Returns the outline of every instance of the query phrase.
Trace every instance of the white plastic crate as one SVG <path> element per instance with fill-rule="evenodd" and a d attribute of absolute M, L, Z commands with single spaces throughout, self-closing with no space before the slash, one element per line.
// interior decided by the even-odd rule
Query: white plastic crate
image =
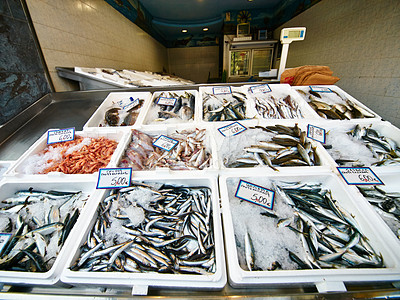
<path fill-rule="evenodd" d="M 199 100 L 197 105 L 199 113 L 200 113 L 199 117 L 202 122 L 213 123 L 220 123 L 217 120 L 213 121 L 206 120 L 204 114 L 204 108 L 207 104 L 207 94 L 212 94 L 221 101 L 225 99 L 231 103 L 232 97 L 235 93 L 241 93 L 241 98 L 245 98 L 244 102 L 244 106 L 245 110 L 244 117 L 246 119 L 250 119 L 255 118 L 256 114 L 257 114 L 249 99 L 249 97 L 246 91 L 246 88 L 242 87 L 230 86 L 201 86 L 199 89 Z M 222 107 L 219 104 L 218 107 Z"/>
<path fill-rule="evenodd" d="M 205 134 L 204 143 L 205 149 L 210 155 L 210 159 L 207 167 L 201 170 L 193 169 L 190 171 L 195 172 L 214 172 L 218 171 L 219 167 L 215 141 L 211 133 L 211 129 L 209 126 L 202 124 L 199 126 L 192 124 L 164 124 L 164 127 L 156 126 L 143 126 L 139 128 L 133 129 L 139 131 L 154 138 L 160 137 L 162 135 L 173 138 L 173 134 L 176 134 L 186 130 L 190 131 L 201 130 L 205 130 Z M 137 170 L 133 167 L 133 173 L 139 172 L 145 176 L 144 174 L 147 173 L 151 176 L 156 172 L 166 173 L 175 172 L 181 172 L 185 170 L 175 170 L 171 169 L 167 166 L 163 167 L 157 167 L 150 170 L 146 169 L 142 170 Z M 132 130 L 126 141 L 124 145 L 122 153 L 119 157 L 117 162 L 117 166 L 121 166 L 121 162 L 132 140 Z M 174 147 L 179 147 L 179 143 Z M 136 145 L 135 147 L 140 147 L 140 145 Z M 190 153 L 194 153 L 191 149 Z M 157 148 L 154 145 L 153 148 Z M 175 149 L 170 150 L 174 151 Z"/>
<path fill-rule="evenodd" d="M 400 193 L 400 184 L 399 186 L 400 178 L 400 171 L 395 168 L 387 168 L 373 167 L 372 170 L 381 181 L 382 181 L 384 185 L 378 185 L 377 187 L 391 193 Z M 392 218 L 384 217 L 379 211 L 375 209 L 373 204 L 369 203 L 367 198 L 365 198 L 359 190 L 354 186 L 355 192 L 359 195 L 361 200 L 364 200 L 367 205 L 371 207 L 372 213 L 376 214 L 381 221 L 382 225 L 388 227 L 392 233 L 395 239 L 397 239 L 400 245 L 400 237 L 399 233 L 400 227 L 400 220 L 395 220 Z"/>
<path fill-rule="evenodd" d="M 375 116 L 371 118 L 365 118 L 371 120 L 381 120 L 381 117 L 373 111 L 360 101 L 356 99 L 344 91 L 336 85 L 313 85 L 313 87 L 321 87 L 321 90 L 329 89 L 333 92 L 321 92 L 317 93 L 321 96 L 321 99 L 315 96 L 314 99 L 319 100 L 328 104 L 331 105 L 338 103 L 341 104 L 347 104 L 342 98 L 350 100 L 353 103 L 365 110 L 369 113 Z M 292 86 L 293 91 L 294 90 L 308 103 L 310 100 L 308 95 L 303 95 L 302 92 L 308 93 L 310 90 L 310 86 Z M 324 119 L 316 113 L 317 118 Z M 364 118 L 356 118 L 359 120 Z M 310 107 L 312 110 L 311 106 Z"/>
<path fill-rule="evenodd" d="M 73 271 L 69 268 L 74 264 L 80 255 L 80 247 L 85 241 L 97 218 L 96 208 L 86 214 L 85 218 L 86 222 L 82 230 L 74 235 L 75 244 L 68 258 L 61 276 L 61 281 L 74 286 L 99 286 L 132 288 L 132 294 L 147 294 L 148 287 L 161 287 L 171 289 L 177 288 L 195 290 L 202 289 L 211 290 L 222 289 L 225 285 L 227 280 L 222 235 L 222 229 L 218 196 L 217 178 L 212 176 L 202 175 L 193 176 L 193 173 L 188 172 L 184 174 L 174 175 L 158 175 L 148 179 L 139 177 L 132 180 L 153 184 L 158 183 L 175 185 L 179 186 L 196 187 L 202 186 L 211 188 L 211 194 L 215 248 L 215 256 L 216 272 L 209 275 L 203 275 L 163 274 L 154 272 L 140 273 L 118 272 L 89 272 Z M 110 193 L 105 191 L 100 201 L 106 197 Z"/>
<path fill-rule="evenodd" d="M 199 113 L 196 104 L 198 101 L 198 94 L 197 90 L 172 90 L 170 91 L 160 91 L 154 92 L 150 102 L 146 107 L 145 113 L 143 119 L 143 125 L 159 125 L 172 124 L 193 123 L 199 121 Z M 180 113 L 181 109 L 175 113 L 174 110 L 175 106 L 167 106 L 173 108 L 169 111 L 167 111 L 166 114 L 176 115 L 178 117 L 172 117 L 168 119 L 161 120 L 158 115 L 159 113 L 166 113 L 160 109 L 162 107 L 158 104 L 156 102 L 159 97 L 173 98 L 177 102 L 180 96 L 186 95 L 184 93 L 190 93 L 194 95 L 193 110 L 193 115 L 190 119 L 186 120 L 182 119 Z M 189 106 L 189 101 L 186 105 Z"/>
<path fill-rule="evenodd" d="M 106 112 L 113 107 L 122 109 L 118 102 L 123 100 L 125 104 L 127 100 L 131 98 L 135 100 L 139 98 L 143 100 L 143 103 L 141 107 L 138 115 L 134 125 L 140 125 L 143 120 L 145 109 L 149 102 L 151 97 L 151 92 L 111 92 L 105 99 L 95 112 L 93 114 L 83 127 L 84 129 L 94 127 L 99 128 L 108 127 L 112 127 L 107 125 L 106 126 L 105 118 Z M 126 126 L 131 128 L 133 126 Z"/>
<path fill-rule="evenodd" d="M 301 172 L 292 172 L 292 174 L 277 174 L 272 176 L 269 174 L 259 175 L 249 172 L 242 172 L 240 177 L 234 173 L 227 174 L 220 177 L 220 187 L 225 239 L 225 248 L 230 250 L 227 256 L 228 277 L 230 284 L 234 287 L 275 287 L 316 286 L 319 292 L 333 292 L 346 291 L 345 283 L 387 282 L 398 283 L 400 276 L 400 248 L 389 229 L 376 220 L 376 216 L 372 214 L 368 206 L 353 199 L 356 195 L 348 190 L 344 184 L 334 173 L 309 170 Z M 231 201 L 234 201 L 236 188 L 240 179 L 265 187 L 270 184 L 270 180 L 288 182 L 300 182 L 309 183 L 322 182 L 324 187 L 331 190 L 333 198 L 337 200 L 337 204 L 353 216 L 363 234 L 367 237 L 370 244 L 375 251 L 382 254 L 385 268 L 345 269 L 280 270 L 270 271 L 250 271 L 243 269 L 240 265 L 234 226 L 236 219 L 231 210 Z M 268 230 L 255 227 L 263 239 L 268 240 L 270 234 Z M 247 202 L 248 205 L 260 208 L 260 212 L 266 210 L 256 205 Z M 245 217 L 245 206 L 239 213 Z M 247 225 L 236 224 L 242 228 Z M 286 235 L 283 239 L 286 244 Z"/>
<path fill-rule="evenodd" d="M 371 165 L 379 160 L 373 157 L 373 153 L 366 147 L 364 143 L 357 141 L 346 133 L 355 128 L 357 124 L 362 127 L 369 127 L 377 131 L 381 135 L 391 139 L 400 147 L 400 129 L 386 121 L 364 119 L 360 120 L 338 121 L 324 122 L 318 123 L 321 127 L 325 129 L 327 133 L 326 138 L 327 151 L 329 155 L 329 159 L 334 167 L 339 166 L 335 160 L 339 158 L 355 160 L 355 166 L 360 163 L 367 167 L 374 165 Z M 377 168 L 395 168 L 400 169 L 400 162 L 379 166 Z M 349 162 L 342 166 L 351 166 Z M 332 145 L 333 149 L 330 149 L 330 145 Z"/>
<path fill-rule="evenodd" d="M 251 120 L 228 122 L 218 122 L 214 124 L 212 132 L 213 133 L 217 148 L 219 166 L 222 171 L 230 170 L 240 172 L 244 169 L 251 169 L 255 172 L 265 172 L 273 174 L 279 173 L 268 166 L 264 165 L 264 166 L 257 165 L 253 167 L 244 167 L 236 168 L 227 166 L 228 161 L 233 162 L 234 158 L 238 158 L 245 154 L 244 148 L 255 145 L 262 140 L 266 141 L 262 131 L 256 134 L 249 134 L 249 130 L 253 130 L 257 126 L 265 127 L 266 126 L 273 126 L 277 124 L 292 127 L 297 123 L 301 130 L 307 132 L 307 128 L 308 124 L 317 126 L 313 120 L 295 120 L 291 119 L 277 120 L 257 120 Z M 279 171 L 286 172 L 293 172 L 293 170 L 301 170 L 310 168 L 321 169 L 327 169 L 332 168 L 333 165 L 331 159 L 323 147 L 321 143 L 308 138 L 312 145 L 316 147 L 316 152 L 320 160 L 320 165 L 316 166 L 275 166 Z M 234 123 L 237 122 L 248 129 L 233 136 L 224 137 L 219 130 Z"/>
<path fill-rule="evenodd" d="M 70 180 L 75 177 L 74 181 L 78 178 L 97 178 L 98 171 L 91 174 L 66 174 L 59 172 L 51 172 L 47 174 L 25 174 L 24 169 L 28 163 L 31 156 L 41 153 L 47 146 L 47 131 L 13 164 L 4 175 L 4 177 L 43 178 L 43 180 L 47 180 L 47 178 L 62 178 Z M 123 150 L 127 138 L 129 134 L 129 129 L 111 128 L 105 128 L 101 131 L 94 128 L 90 129 L 87 129 L 83 131 L 79 131 L 75 132 L 75 136 L 97 138 L 104 137 L 108 139 L 116 141 L 118 144 L 113 154 L 107 167 L 115 167 L 118 160 Z"/>
<path fill-rule="evenodd" d="M 17 179 L 19 180 L 5 179 L 0 184 L 0 202 L 12 196 L 18 191 L 32 189 L 38 191 L 45 191 L 54 190 L 68 192 L 75 192 L 82 191 L 83 195 L 88 195 L 89 197 L 85 205 L 81 208 L 80 215 L 54 262 L 50 270 L 46 272 L 25 272 L 0 270 L 0 281 L 2 284 L 23 285 L 31 286 L 40 285 L 53 285 L 58 283 L 61 272 L 65 264 L 67 256 L 70 254 L 71 248 L 75 242 L 73 238 L 81 229 L 85 221 L 84 216 L 94 208 L 97 204 L 97 199 L 96 182 L 92 180 L 82 180 L 75 182 L 48 178 L 44 181 L 40 179 L 34 180 Z"/>
<path fill-rule="evenodd" d="M 265 92 L 259 90 L 267 85 L 259 84 L 257 85 L 247 85 L 243 87 L 247 92 L 251 101 L 252 108 L 256 111 L 257 118 L 262 119 L 286 119 L 283 117 L 277 118 L 275 117 L 271 118 L 267 118 L 262 115 L 256 108 L 256 97 L 262 100 L 271 97 L 275 98 L 277 100 L 281 100 L 290 95 L 291 100 L 298 105 L 300 112 L 301 110 L 302 117 L 292 119 L 318 119 L 319 117 L 315 112 L 298 93 L 293 90 L 289 84 L 268 84 L 270 90 L 269 92 L 267 87 Z"/>

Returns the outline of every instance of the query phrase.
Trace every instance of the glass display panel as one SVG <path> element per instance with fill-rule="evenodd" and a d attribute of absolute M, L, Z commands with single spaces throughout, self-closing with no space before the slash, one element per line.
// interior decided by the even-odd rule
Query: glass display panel
<path fill-rule="evenodd" d="M 231 52 L 231 62 L 230 75 L 233 76 L 244 76 L 249 75 L 249 59 L 250 51 L 246 50 L 247 51 L 235 51 Z"/>
<path fill-rule="evenodd" d="M 260 49 L 258 50 L 253 50 L 252 72 L 252 75 L 258 76 L 259 72 L 263 72 L 268 71 L 271 69 L 272 55 L 272 49 Z"/>

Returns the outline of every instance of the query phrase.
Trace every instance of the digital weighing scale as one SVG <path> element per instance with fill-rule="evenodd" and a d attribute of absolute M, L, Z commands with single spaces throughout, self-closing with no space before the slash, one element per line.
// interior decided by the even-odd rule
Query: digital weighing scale
<path fill-rule="evenodd" d="M 293 28 L 286 28 L 282 29 L 280 37 L 280 40 L 283 45 L 281 55 L 279 70 L 278 76 L 278 80 L 280 80 L 281 76 L 281 75 L 285 69 L 286 62 L 288 53 L 289 45 L 292 41 L 299 41 L 304 40 L 305 36 L 306 28 L 304 27 L 295 27 Z"/>

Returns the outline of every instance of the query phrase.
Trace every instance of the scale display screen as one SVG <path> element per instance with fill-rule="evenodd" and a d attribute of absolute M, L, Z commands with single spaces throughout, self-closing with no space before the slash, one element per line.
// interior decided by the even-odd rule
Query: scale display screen
<path fill-rule="evenodd" d="M 293 41 L 295 41 L 304 40 L 305 36 L 306 28 L 304 27 L 298 27 L 294 28 L 286 28 L 282 29 L 281 33 L 281 37 L 280 39 L 282 43 L 290 43 Z"/>
<path fill-rule="evenodd" d="M 290 38 L 296 38 L 300 37 L 301 31 L 289 31 L 288 36 Z"/>

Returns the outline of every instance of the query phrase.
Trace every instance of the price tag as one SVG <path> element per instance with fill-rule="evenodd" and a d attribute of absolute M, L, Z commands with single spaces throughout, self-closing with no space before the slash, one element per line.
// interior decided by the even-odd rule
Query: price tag
<path fill-rule="evenodd" d="M 262 85 L 254 86 L 250 87 L 251 92 L 254 93 L 264 93 L 271 92 L 271 89 L 268 84 L 264 84 Z"/>
<path fill-rule="evenodd" d="M 268 189 L 243 180 L 240 180 L 235 196 L 239 198 L 247 201 L 261 206 L 271 210 L 273 209 L 275 193 L 274 191 Z"/>
<path fill-rule="evenodd" d="M 124 99 L 117 102 L 119 106 L 120 107 L 124 110 L 127 111 L 135 107 L 140 103 L 139 98 L 135 99 L 132 97 L 127 98 L 129 99 Z"/>
<path fill-rule="evenodd" d="M 176 98 L 169 98 L 165 97 L 162 97 L 158 98 L 158 99 L 156 103 L 159 105 L 163 105 L 174 106 L 177 100 Z"/>
<path fill-rule="evenodd" d="M 113 189 L 118 188 L 129 187 L 130 185 L 132 172 L 132 168 L 99 168 L 99 173 L 97 185 L 96 189 Z"/>
<path fill-rule="evenodd" d="M 75 128 L 66 128 L 68 129 L 54 130 L 49 130 L 47 136 L 47 144 L 51 144 L 61 142 L 69 141 L 74 140 L 75 132 Z"/>
<path fill-rule="evenodd" d="M 228 125 L 218 128 L 218 130 L 224 137 L 233 136 L 238 134 L 246 130 L 247 128 L 238 122 L 235 122 Z"/>
<path fill-rule="evenodd" d="M 160 135 L 157 139 L 153 144 L 155 146 L 162 149 L 168 151 L 170 151 L 180 142 L 176 140 L 163 135 Z"/>
<path fill-rule="evenodd" d="M 0 233 L 0 254 L 3 250 L 3 249 L 6 245 L 12 236 L 12 234 L 10 233 Z"/>
<path fill-rule="evenodd" d="M 337 169 L 348 185 L 382 185 L 384 184 L 372 170 L 368 167 L 337 167 Z"/>
<path fill-rule="evenodd" d="M 326 139 L 326 133 L 325 129 L 309 124 L 308 123 L 307 133 L 307 137 L 322 143 L 325 143 Z"/>
<path fill-rule="evenodd" d="M 226 94 L 230 94 L 232 93 L 231 88 L 230 86 L 226 86 L 224 87 L 213 87 L 213 94 L 215 95 Z"/>
<path fill-rule="evenodd" d="M 327 92 L 331 93 L 333 91 L 330 88 L 321 86 L 309 86 L 312 91 L 315 92 Z"/>

